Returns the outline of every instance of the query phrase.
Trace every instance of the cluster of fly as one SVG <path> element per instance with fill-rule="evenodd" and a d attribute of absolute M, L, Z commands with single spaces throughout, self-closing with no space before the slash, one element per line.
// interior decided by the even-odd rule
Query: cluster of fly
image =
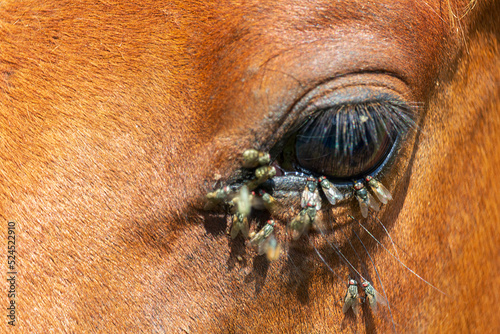
<path fill-rule="evenodd" d="M 350 279 L 348 283 L 348 286 L 346 294 L 344 298 L 343 313 L 347 313 L 351 307 L 355 315 L 359 314 L 360 297 L 358 291 L 358 284 L 356 280 Z M 369 281 L 365 280 L 361 285 L 362 288 L 365 294 L 364 300 L 366 300 L 373 311 L 377 312 L 377 304 L 387 305 L 386 299 L 379 294 L 373 287 Z"/>
<path fill-rule="evenodd" d="M 271 151 L 273 156 L 283 174 L 292 174 L 306 170 L 316 175 L 326 174 L 335 179 L 355 178 L 350 193 L 343 194 L 324 176 L 317 178 L 309 177 L 301 195 L 301 211 L 287 224 L 287 230 L 293 240 L 299 239 L 312 226 L 316 226 L 330 246 L 359 279 L 362 295 L 359 294 L 358 283 L 351 274 L 343 301 L 343 313 L 352 310 L 357 316 L 361 302 L 366 302 L 372 310 L 376 311 L 378 305 L 386 305 L 392 320 L 391 308 L 386 298 L 377 292 L 373 286 L 347 259 L 336 244 L 329 241 L 317 221 L 322 206 L 321 191 L 331 206 L 354 195 L 359 205 L 361 215 L 367 219 L 370 210 L 379 211 L 381 203 L 385 204 L 392 199 L 391 194 L 382 183 L 367 174 L 379 167 L 382 158 L 388 155 L 397 138 L 403 138 L 410 128 L 416 127 L 416 107 L 389 98 L 382 101 L 359 104 L 335 106 L 332 110 L 320 110 L 309 115 L 295 126 Z M 228 206 L 232 216 L 232 223 L 230 233 L 232 240 L 241 234 L 257 251 L 261 255 L 265 254 L 270 262 L 279 258 L 281 248 L 274 235 L 275 221 L 270 219 L 259 231 L 250 232 L 249 217 L 252 209 L 264 209 L 275 216 L 278 203 L 270 194 L 261 189 L 263 183 L 276 176 L 276 168 L 270 165 L 271 159 L 270 154 L 251 149 L 243 152 L 242 173 L 245 180 L 238 187 L 233 183 L 207 194 L 205 210 L 211 210 L 220 205 Z M 421 277 L 401 262 L 394 246 L 395 254 L 389 250 L 360 222 L 350 216 L 382 248 L 407 270 L 433 288 L 443 294 L 445 293 Z M 382 290 L 385 296 L 384 287 L 373 260 L 354 228 L 352 231 L 366 251 L 376 273 Z M 315 246 L 314 248 L 319 258 L 339 279 L 344 280 L 330 266 Z M 360 256 L 351 242 L 347 239 L 353 251 L 361 262 Z M 383 223 L 374 217 L 381 225 L 395 246 Z"/>
<path fill-rule="evenodd" d="M 205 210 L 210 210 L 222 203 L 229 205 L 232 216 L 232 226 L 230 232 L 231 239 L 234 239 L 241 233 L 243 237 L 250 239 L 250 244 L 256 248 L 259 255 L 265 254 L 270 261 L 274 261 L 278 259 L 281 251 L 281 247 L 278 243 L 274 235 L 274 230 L 275 224 L 274 220 L 269 220 L 262 229 L 257 232 L 250 232 L 248 218 L 251 212 L 252 208 L 264 208 L 272 214 L 276 207 L 276 200 L 262 189 L 257 189 L 260 185 L 276 175 L 276 171 L 273 166 L 269 166 L 270 160 L 270 154 L 251 149 L 243 152 L 243 159 L 242 168 L 253 170 L 253 177 L 235 192 L 228 185 L 206 195 L 207 203 L 206 201 Z"/>
<path fill-rule="evenodd" d="M 256 248 L 259 255 L 266 254 L 269 261 L 277 260 L 281 252 L 281 247 L 274 236 L 275 220 L 269 220 L 258 232 L 250 232 L 248 218 L 253 208 L 264 208 L 272 214 L 276 211 L 277 202 L 272 196 L 258 186 L 277 175 L 274 166 L 269 166 L 270 160 L 270 154 L 251 149 L 244 152 L 242 167 L 253 171 L 253 178 L 247 181 L 237 190 L 227 186 L 207 194 L 205 209 L 210 210 L 221 204 L 228 205 L 232 214 L 232 225 L 230 231 L 230 235 L 233 240 L 240 234 L 249 241 L 252 246 Z M 322 205 L 319 191 L 321 190 L 332 206 L 344 199 L 343 195 L 324 175 L 317 179 L 312 177 L 308 178 L 301 196 L 301 210 L 295 218 L 287 225 L 293 240 L 299 239 L 315 222 L 317 214 Z M 369 207 L 375 210 L 379 210 L 380 205 L 367 190 L 368 186 L 382 204 L 393 198 L 388 190 L 379 182 L 370 176 L 364 178 L 367 188 L 363 182 L 359 181 L 354 184 L 353 190 L 358 201 L 362 215 L 367 216 Z M 344 313 L 351 308 L 357 314 L 359 302 L 357 284 L 355 280 L 350 280 L 347 293 L 344 299 Z M 365 293 L 365 298 L 374 310 L 378 302 L 384 304 L 385 299 L 375 290 L 369 281 L 360 276 L 363 281 L 362 286 Z"/>

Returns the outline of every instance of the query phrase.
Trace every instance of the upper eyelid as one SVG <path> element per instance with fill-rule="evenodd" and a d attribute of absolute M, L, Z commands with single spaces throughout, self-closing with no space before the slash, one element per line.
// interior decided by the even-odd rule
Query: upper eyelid
<path fill-rule="evenodd" d="M 416 105 L 415 100 L 409 86 L 396 75 L 389 72 L 375 72 L 358 73 L 349 73 L 318 82 L 315 87 L 310 87 L 299 96 L 282 114 L 279 121 L 276 122 L 277 127 L 272 130 L 271 138 L 262 142 L 261 149 L 268 150 L 297 123 L 300 118 L 304 118 L 318 110 L 336 105 L 378 101 L 385 100 L 396 100 L 403 101 L 408 105 L 412 106 Z M 419 114 L 418 109 L 420 108 L 415 108 L 416 114 Z"/>
<path fill-rule="evenodd" d="M 372 100 L 368 103 L 345 103 L 339 106 L 331 106 L 319 110 L 312 110 L 308 114 L 301 116 L 284 137 L 280 146 L 283 150 L 288 137 L 299 138 L 301 129 L 311 126 L 314 135 L 314 126 L 319 126 L 315 123 L 320 123 L 320 134 L 316 137 L 307 136 L 301 135 L 305 138 L 315 139 L 320 138 L 332 138 L 335 142 L 340 138 L 333 138 L 332 131 L 328 124 L 321 123 L 323 118 L 326 123 L 330 120 L 336 120 L 337 127 L 341 127 L 343 131 L 360 131 L 357 133 L 342 133 L 340 136 L 341 143 L 345 146 L 339 148 L 346 150 L 348 145 L 354 140 L 361 140 L 361 138 L 367 143 L 367 135 L 371 135 L 372 143 L 377 134 L 373 132 L 380 132 L 379 126 L 383 126 L 385 131 L 391 136 L 394 134 L 386 129 L 389 128 L 397 132 L 397 139 L 405 136 L 408 131 L 415 127 L 415 121 L 418 115 L 415 109 L 412 105 L 396 99 L 385 98 L 382 100 Z M 338 115 L 344 112 L 349 114 L 355 111 L 353 116 L 348 119 Z M 366 120 L 362 122 L 355 117 L 360 117 L 367 116 Z M 329 136 L 323 137 L 324 131 L 328 131 Z M 274 152 L 272 156 L 276 159 L 278 153 Z M 395 142 L 396 138 L 391 138 L 391 142 Z M 344 124 L 347 122 L 351 122 L 356 124 Z M 359 109 L 363 113 L 358 115 Z M 338 128 L 336 136 L 339 137 Z"/>
<path fill-rule="evenodd" d="M 375 105 L 378 104 L 382 109 L 383 107 L 397 109 L 401 112 L 402 121 L 407 121 L 410 127 L 414 127 L 419 117 L 417 104 L 409 103 L 393 98 L 385 98 L 383 99 L 375 99 L 364 102 L 352 103 L 345 103 L 330 106 L 326 108 L 308 110 L 308 112 L 300 117 L 296 122 L 292 129 L 298 129 L 305 122 L 312 118 L 317 117 L 321 113 L 328 110 L 337 111 L 345 107 L 352 108 Z M 386 114 L 390 117 L 395 116 L 394 114 Z M 394 121 L 398 121 L 396 118 Z"/>

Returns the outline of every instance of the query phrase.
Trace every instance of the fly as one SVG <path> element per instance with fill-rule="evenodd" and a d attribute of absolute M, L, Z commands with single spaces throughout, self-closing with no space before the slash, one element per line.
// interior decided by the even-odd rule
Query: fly
<path fill-rule="evenodd" d="M 363 217 L 366 218 L 368 215 L 368 208 L 371 207 L 374 211 L 379 211 L 380 207 L 380 205 L 379 204 L 367 190 L 363 184 L 364 183 L 357 181 L 354 186 L 356 197 L 359 203 L 361 212 Z"/>
<path fill-rule="evenodd" d="M 373 312 L 377 312 L 378 304 L 383 305 L 387 305 L 387 303 L 386 299 L 379 294 L 371 284 L 369 281 L 365 281 L 362 283 L 362 287 L 365 293 L 366 299 L 367 300 L 370 307 L 373 311 Z"/>
<path fill-rule="evenodd" d="M 343 313 L 346 314 L 351 307 L 356 316 L 359 314 L 359 298 L 358 290 L 357 281 L 353 279 L 350 279 L 348 283 L 348 288 L 346 294 L 344 298 Z"/>
<path fill-rule="evenodd" d="M 276 261 L 279 257 L 281 253 L 281 246 L 278 242 L 274 236 L 274 234 L 271 234 L 266 242 L 267 244 L 265 247 L 265 251 L 267 259 L 271 262 Z"/>
<path fill-rule="evenodd" d="M 259 191 L 259 195 L 260 195 L 263 202 L 264 206 L 271 214 L 275 213 L 276 209 L 277 209 L 278 203 L 275 199 L 275 198 L 263 190 L 261 188 Z"/>
<path fill-rule="evenodd" d="M 317 211 L 321 209 L 321 199 L 319 195 L 318 188 L 317 179 L 310 177 L 307 180 L 306 185 L 302 193 L 301 200 L 301 205 L 303 208 L 300 212 L 289 224 L 289 231 L 291 229 L 292 239 L 295 240 L 299 239 L 302 234 L 310 227 L 315 220 Z"/>
<path fill-rule="evenodd" d="M 367 175 L 365 179 L 371 189 L 377 197 L 379 201 L 385 204 L 390 200 L 392 200 L 392 196 L 388 190 L 382 185 L 382 183 L 376 180 L 372 177 Z"/>
<path fill-rule="evenodd" d="M 253 168 L 266 165 L 270 163 L 270 154 L 268 153 L 261 152 L 257 150 L 253 149 L 249 149 L 243 152 L 243 162 L 242 167 L 245 168 Z"/>
<path fill-rule="evenodd" d="M 251 234 L 250 243 L 255 247 L 257 247 L 257 251 L 259 255 L 263 255 L 267 251 L 269 246 L 269 242 L 273 239 L 275 239 L 273 233 L 275 225 L 274 220 L 268 220 L 266 224 L 259 232 Z"/>
<path fill-rule="evenodd" d="M 275 167 L 271 166 L 264 166 L 257 168 L 255 171 L 255 178 L 250 181 L 246 184 L 248 188 L 248 189 L 253 190 L 263 183 L 269 179 L 274 177 L 276 175 L 276 171 Z"/>
<path fill-rule="evenodd" d="M 318 189 L 317 179 L 310 177 L 307 180 L 306 185 L 302 193 L 301 200 L 301 204 L 302 208 L 313 207 L 317 210 L 321 210 L 321 201 Z"/>
<path fill-rule="evenodd" d="M 243 237 L 247 238 L 248 236 L 249 231 L 248 218 L 240 213 L 238 211 L 237 213 L 233 215 L 233 224 L 231 230 L 230 235 L 232 239 L 235 239 L 240 232 L 243 236 Z"/>
<path fill-rule="evenodd" d="M 208 211 L 213 209 L 218 205 L 224 201 L 226 201 L 231 193 L 231 190 L 229 186 L 224 187 L 216 190 L 207 194 L 206 197 L 207 202 L 205 203 L 204 210 Z"/>
<path fill-rule="evenodd" d="M 241 232 L 244 237 L 247 238 L 249 233 L 248 218 L 247 218 L 250 213 L 252 205 L 252 197 L 249 193 L 247 186 L 243 186 L 240 190 L 238 195 L 232 201 L 233 203 L 236 202 L 237 212 L 233 216 L 233 223 L 230 234 L 232 239 L 235 239 L 237 235 Z"/>
<path fill-rule="evenodd" d="M 292 239 L 295 240 L 299 239 L 302 234 L 308 229 L 312 222 L 311 215 L 307 213 L 306 209 L 304 209 L 300 211 L 300 212 L 289 224 L 288 229 L 291 231 Z M 313 216 L 315 217 L 315 209 L 314 212 Z M 311 213 L 313 213 L 312 210 Z"/>
<path fill-rule="evenodd" d="M 334 205 L 339 201 L 343 199 L 343 195 L 340 192 L 325 176 L 321 176 L 318 180 L 321 186 L 322 186 L 323 192 L 330 203 L 332 205 Z"/>

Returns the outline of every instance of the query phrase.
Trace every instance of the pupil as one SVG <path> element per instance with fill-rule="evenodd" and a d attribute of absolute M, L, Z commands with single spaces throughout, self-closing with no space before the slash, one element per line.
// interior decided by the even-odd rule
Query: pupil
<path fill-rule="evenodd" d="M 376 168 L 384 159 L 391 149 L 395 135 L 395 130 L 391 122 L 385 122 L 375 110 L 372 105 L 354 107 L 341 107 L 338 111 L 334 112 L 327 110 L 321 113 L 316 117 L 311 119 L 301 128 L 297 134 L 295 145 L 296 158 L 300 166 L 312 172 L 323 175 L 327 175 L 332 178 L 337 179 L 357 178 L 367 174 Z"/>

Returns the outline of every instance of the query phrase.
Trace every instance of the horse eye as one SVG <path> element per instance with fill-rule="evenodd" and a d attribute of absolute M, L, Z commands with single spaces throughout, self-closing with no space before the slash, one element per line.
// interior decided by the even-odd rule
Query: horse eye
<path fill-rule="evenodd" d="M 379 101 L 339 105 L 315 111 L 305 119 L 298 128 L 289 135 L 282 153 L 277 160 L 278 164 L 286 171 L 298 171 L 318 175 L 324 175 L 330 178 L 341 182 L 363 177 L 380 168 L 391 154 L 399 139 L 405 135 L 414 123 L 412 116 L 411 109 L 398 101 Z"/>

